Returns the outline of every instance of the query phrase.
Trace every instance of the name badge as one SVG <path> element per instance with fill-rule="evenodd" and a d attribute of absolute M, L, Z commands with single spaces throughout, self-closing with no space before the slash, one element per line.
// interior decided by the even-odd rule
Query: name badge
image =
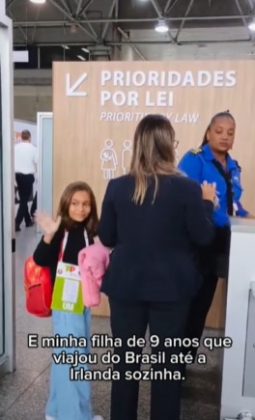
<path fill-rule="evenodd" d="M 51 309 L 64 312 L 82 315 L 84 311 L 84 306 L 82 297 L 81 282 L 81 278 L 79 269 L 78 265 L 66 263 L 59 261 L 57 267 L 56 276 L 54 285 L 52 302 Z"/>

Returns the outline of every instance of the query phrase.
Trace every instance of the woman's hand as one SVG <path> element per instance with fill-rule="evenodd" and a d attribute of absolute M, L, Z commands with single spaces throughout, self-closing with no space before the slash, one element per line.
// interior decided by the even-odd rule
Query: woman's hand
<path fill-rule="evenodd" d="M 61 218 L 59 215 L 55 221 L 51 216 L 49 216 L 43 213 L 37 213 L 35 219 L 39 226 L 42 230 L 44 234 L 44 242 L 49 244 L 59 227 L 61 222 Z"/>
<path fill-rule="evenodd" d="M 202 191 L 202 196 L 204 200 L 208 200 L 214 203 L 215 203 L 217 197 L 216 190 L 216 184 L 214 183 L 210 184 L 206 181 L 201 185 Z"/>

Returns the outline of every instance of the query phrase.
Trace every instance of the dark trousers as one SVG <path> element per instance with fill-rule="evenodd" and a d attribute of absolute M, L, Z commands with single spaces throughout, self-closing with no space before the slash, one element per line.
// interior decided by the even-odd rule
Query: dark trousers
<path fill-rule="evenodd" d="M 31 218 L 32 216 L 33 218 L 37 209 L 37 192 L 36 192 L 33 199 L 30 211 Z"/>
<path fill-rule="evenodd" d="M 166 358 L 166 364 L 158 363 L 151 365 L 155 371 L 161 371 L 165 368 L 170 371 L 179 370 L 180 372 L 184 366 L 171 364 L 168 362 L 172 354 L 178 354 L 181 350 L 181 348 L 164 347 L 164 339 L 167 337 L 178 337 L 182 338 L 184 336 L 189 308 L 189 302 L 169 302 L 165 303 L 141 302 L 129 302 L 112 299 L 110 299 L 111 321 L 111 325 L 112 333 L 114 338 L 121 338 L 123 346 L 114 348 L 114 353 L 120 356 L 120 362 L 112 368 L 120 372 L 120 381 L 112 381 L 111 402 L 111 420 L 137 420 L 137 414 L 139 387 L 139 381 L 133 380 L 125 380 L 125 371 L 140 371 L 140 363 L 127 364 L 125 360 L 125 352 L 131 351 L 138 355 L 142 353 L 142 348 L 137 346 L 133 347 L 127 347 L 127 339 L 133 336 L 140 337 L 144 337 L 148 325 L 150 330 L 150 337 L 155 334 L 159 339 L 159 344 L 155 347 L 151 347 L 151 353 L 165 352 Z M 151 385 L 151 409 L 150 420 L 179 420 L 180 416 L 180 407 L 181 381 L 168 380 L 152 380 Z M 145 369 L 149 369 L 150 366 L 145 365 Z"/>
<path fill-rule="evenodd" d="M 186 337 L 193 338 L 197 338 L 201 341 L 202 334 L 204 329 L 206 318 L 210 308 L 213 299 L 217 284 L 218 280 L 218 275 L 213 273 L 209 273 L 205 276 L 204 274 L 203 283 L 196 296 L 191 303 L 186 332 Z M 193 357 L 195 359 L 197 352 L 197 348 L 192 347 L 190 350 Z M 186 348 L 186 353 L 188 350 Z"/>
<path fill-rule="evenodd" d="M 186 336 L 192 339 L 195 337 L 201 339 L 207 315 L 211 306 L 219 277 L 228 278 L 228 268 L 230 244 L 230 227 L 225 227 L 223 228 L 216 228 L 215 238 L 213 243 L 211 245 L 200 250 L 200 267 L 203 277 L 203 283 L 197 294 L 191 303 L 186 332 Z M 195 357 L 197 352 L 197 348 L 191 348 L 191 354 Z"/>
<path fill-rule="evenodd" d="M 31 221 L 31 220 L 28 209 L 28 202 L 32 193 L 34 179 L 34 175 L 32 174 L 27 174 L 17 173 L 15 174 L 20 200 L 19 207 L 17 213 L 15 223 L 16 223 L 16 227 L 19 227 L 24 218 L 27 226 Z"/>

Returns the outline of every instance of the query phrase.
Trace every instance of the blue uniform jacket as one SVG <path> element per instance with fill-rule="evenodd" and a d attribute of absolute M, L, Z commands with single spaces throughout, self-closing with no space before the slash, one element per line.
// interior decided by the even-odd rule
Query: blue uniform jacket
<path fill-rule="evenodd" d="M 216 183 L 217 193 L 219 201 L 219 205 L 214 212 L 214 221 L 216 226 L 225 226 L 230 224 L 227 203 L 227 190 L 226 183 L 223 177 L 212 162 L 215 158 L 210 146 L 208 144 L 200 148 L 189 151 L 183 157 L 179 163 L 179 169 L 183 171 L 190 178 L 201 184 L 205 181 L 209 183 Z M 241 205 L 240 200 L 243 190 L 241 184 L 240 177 L 241 169 L 237 162 L 228 155 L 227 160 L 227 171 L 231 174 L 233 197 L 233 201 L 235 213 L 238 216 L 245 217 L 249 214 Z"/>

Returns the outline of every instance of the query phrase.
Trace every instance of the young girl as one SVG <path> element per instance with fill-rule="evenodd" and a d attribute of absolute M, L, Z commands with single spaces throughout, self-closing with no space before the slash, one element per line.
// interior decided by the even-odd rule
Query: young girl
<path fill-rule="evenodd" d="M 44 234 L 34 253 L 34 260 L 38 265 L 50 268 L 53 281 L 56 276 L 57 267 L 60 260 L 66 263 L 78 265 L 78 254 L 80 250 L 92 243 L 97 230 L 98 220 L 96 203 L 94 194 L 89 186 L 84 182 L 74 182 L 67 186 L 61 197 L 56 220 L 42 214 L 37 216 L 37 221 Z M 101 420 L 101 416 L 92 417 L 91 398 L 91 389 L 90 382 L 83 380 L 69 380 L 70 364 L 58 363 L 53 362 L 51 371 L 50 394 L 46 408 L 46 420 Z M 77 338 L 84 337 L 89 341 L 90 333 L 91 314 L 89 309 L 84 310 L 82 314 L 72 313 L 53 309 L 52 313 L 54 334 L 63 337 L 73 336 Z M 53 349 L 55 354 L 65 353 L 72 354 L 77 351 L 79 354 L 89 352 L 86 347 L 74 348 L 65 348 L 61 347 Z M 88 369 L 83 363 L 82 368 Z"/>

